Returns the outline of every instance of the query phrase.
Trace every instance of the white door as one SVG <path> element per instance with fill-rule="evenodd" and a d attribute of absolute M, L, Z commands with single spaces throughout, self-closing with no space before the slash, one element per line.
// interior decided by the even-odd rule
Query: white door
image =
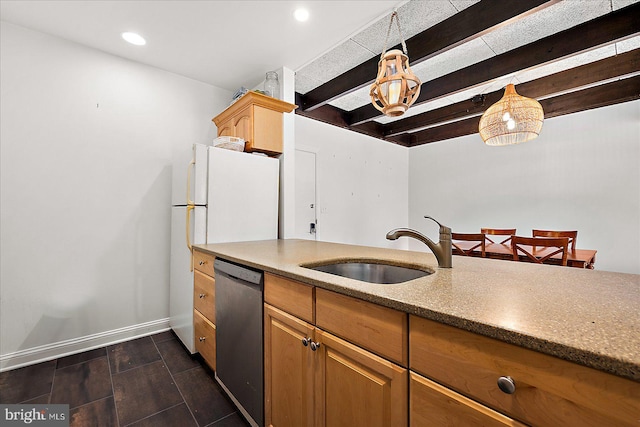
<path fill-rule="evenodd" d="M 296 150 L 295 157 L 295 201 L 296 205 L 295 220 L 296 224 L 295 231 L 295 238 L 315 240 L 317 235 L 316 199 L 316 154 L 312 152 L 301 150 Z"/>

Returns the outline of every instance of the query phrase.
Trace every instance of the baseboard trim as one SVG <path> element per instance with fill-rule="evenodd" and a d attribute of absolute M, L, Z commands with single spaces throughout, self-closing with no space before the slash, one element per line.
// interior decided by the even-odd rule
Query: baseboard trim
<path fill-rule="evenodd" d="M 157 320 L 72 339 L 57 342 L 1 355 L 0 356 L 0 372 L 14 369 L 94 349 L 165 331 L 170 329 L 169 318 L 165 318 Z"/>

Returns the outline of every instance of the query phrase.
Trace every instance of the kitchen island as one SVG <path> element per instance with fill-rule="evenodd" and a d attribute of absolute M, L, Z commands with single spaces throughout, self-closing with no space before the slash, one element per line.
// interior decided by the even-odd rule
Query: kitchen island
<path fill-rule="evenodd" d="M 436 325 L 448 325 L 460 330 L 497 340 L 497 348 L 505 343 L 537 352 L 630 380 L 621 394 L 626 410 L 632 414 L 639 408 L 640 355 L 640 275 L 574 269 L 497 260 L 455 257 L 452 269 L 439 269 L 434 255 L 428 253 L 300 240 L 274 240 L 268 241 L 195 245 L 198 249 L 219 257 L 317 288 L 396 310 L 410 315 L 410 340 L 414 338 L 412 327 L 424 318 Z M 410 266 L 434 273 L 430 275 L 399 284 L 377 284 L 358 281 L 302 267 L 338 261 L 374 261 Z M 494 404 L 484 398 L 483 402 L 511 415 L 511 408 L 502 409 L 499 402 Z"/>

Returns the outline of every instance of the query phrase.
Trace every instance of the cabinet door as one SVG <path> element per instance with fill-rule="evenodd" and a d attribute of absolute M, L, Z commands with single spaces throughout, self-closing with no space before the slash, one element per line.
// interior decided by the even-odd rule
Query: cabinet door
<path fill-rule="evenodd" d="M 265 425 L 276 427 L 314 427 L 313 401 L 314 383 L 313 366 L 315 353 L 311 351 L 309 346 L 303 345 L 303 339 L 313 339 L 314 328 L 309 324 L 265 303 L 265 342 Z"/>
<path fill-rule="evenodd" d="M 316 329 L 316 338 L 320 345 L 316 361 L 316 418 L 318 426 L 343 427 L 363 426 L 372 427 L 383 427 L 387 426 L 402 427 L 408 425 L 408 373 L 406 369 L 319 329 Z"/>
<path fill-rule="evenodd" d="M 245 108 L 237 112 L 232 119 L 234 127 L 234 136 L 245 139 L 245 146 L 250 147 L 253 140 L 253 125 L 251 112 L 253 107 L 249 105 Z"/>
<path fill-rule="evenodd" d="M 524 427 L 524 425 L 508 417 L 490 409 L 449 389 L 427 379 L 411 371 L 410 388 L 410 427 L 432 426 L 453 427 L 463 426 L 474 427 L 502 427 L 506 426 L 519 427 Z"/>

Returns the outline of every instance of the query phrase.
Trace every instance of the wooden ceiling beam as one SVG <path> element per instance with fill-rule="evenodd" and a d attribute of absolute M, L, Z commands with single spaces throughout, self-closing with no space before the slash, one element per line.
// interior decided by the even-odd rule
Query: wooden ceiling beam
<path fill-rule="evenodd" d="M 634 50 L 573 68 L 517 85 L 516 89 L 519 94 L 536 99 L 553 95 L 558 93 L 640 71 L 640 48 Z M 426 112 L 389 123 L 383 126 L 383 136 L 386 138 L 423 127 L 430 126 L 442 122 L 461 119 L 471 116 L 481 114 L 503 96 L 505 92 L 501 89 L 496 91 Z"/>
<path fill-rule="evenodd" d="M 481 36 L 506 23 L 520 18 L 556 3 L 559 0 L 484 0 L 469 7 L 424 31 L 410 38 L 405 42 L 413 65 Z M 376 56 L 301 96 L 299 104 L 304 111 L 310 111 L 323 105 L 335 99 L 372 83 L 376 77 L 379 58 Z M 401 49 L 400 44 L 389 49 Z"/>
<path fill-rule="evenodd" d="M 545 99 L 540 101 L 545 114 L 545 120 L 550 118 L 601 107 L 640 99 L 640 76 L 634 76 L 613 82 Z M 416 132 L 411 135 L 411 147 L 453 138 L 478 133 L 480 115 L 462 120 Z"/>
<path fill-rule="evenodd" d="M 422 84 L 421 92 L 416 105 L 471 87 L 538 65 L 550 62 L 640 33 L 640 2 L 639 2 L 563 31 L 493 57 Z M 382 115 L 371 103 L 350 112 L 351 125 L 359 124 L 373 119 Z"/>

